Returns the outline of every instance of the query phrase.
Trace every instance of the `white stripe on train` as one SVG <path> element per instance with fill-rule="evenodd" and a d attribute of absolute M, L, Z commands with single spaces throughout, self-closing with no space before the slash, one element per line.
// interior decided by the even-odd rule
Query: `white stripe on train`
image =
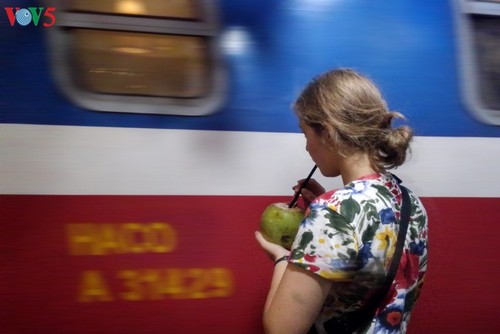
<path fill-rule="evenodd" d="M 164 195 L 292 195 L 291 187 L 297 179 L 306 177 L 313 165 L 304 148 L 305 140 L 302 134 L 282 133 L 181 130 L 63 126 L 0 124 L 1 194 Z M 411 160 L 394 172 L 418 194 L 425 197 L 500 197 L 500 138 L 454 137 L 416 137 Z M 340 179 L 325 179 L 318 173 L 314 176 L 329 188 L 340 187 Z"/>

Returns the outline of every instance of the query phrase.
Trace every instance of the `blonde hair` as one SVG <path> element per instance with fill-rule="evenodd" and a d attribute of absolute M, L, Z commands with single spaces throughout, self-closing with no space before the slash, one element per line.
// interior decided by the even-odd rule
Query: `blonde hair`
<path fill-rule="evenodd" d="M 299 119 L 322 135 L 324 142 L 337 148 L 342 155 L 346 156 L 354 152 L 367 152 L 372 165 L 376 170 L 381 171 L 399 166 L 405 162 L 410 143 L 413 137 L 413 132 L 408 126 L 392 127 L 392 121 L 397 118 L 404 119 L 402 113 L 389 111 L 386 103 L 379 89 L 367 78 L 350 69 L 337 69 L 325 73 L 312 80 L 301 93 L 294 105 L 294 109 Z"/>

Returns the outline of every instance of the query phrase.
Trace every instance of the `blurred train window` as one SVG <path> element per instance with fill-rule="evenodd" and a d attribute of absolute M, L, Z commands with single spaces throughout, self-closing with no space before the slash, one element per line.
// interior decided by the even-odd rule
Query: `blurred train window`
<path fill-rule="evenodd" d="M 140 15 L 147 16 L 168 17 L 172 18 L 198 20 L 200 17 L 198 2 L 195 0 L 146 1 L 128 0 L 122 1 L 84 0 L 72 0 L 67 8 L 70 11 L 92 12 L 97 13 L 104 13 L 118 15 Z"/>
<path fill-rule="evenodd" d="M 187 0 L 117 0 L 113 1 L 75 0 L 61 2 L 57 5 L 58 11 L 57 27 L 49 32 L 52 55 L 53 73 L 62 91 L 76 104 L 88 109 L 102 111 L 185 115 L 193 116 L 209 114 L 216 111 L 222 102 L 225 84 L 224 68 L 218 52 L 214 2 L 210 0 L 203 1 Z"/>
<path fill-rule="evenodd" d="M 485 0 L 481 1 L 461 0 L 459 8 L 459 39 L 461 46 L 462 72 L 464 73 L 463 90 L 469 107 L 481 121 L 491 124 L 500 125 L 500 0 Z"/>
<path fill-rule="evenodd" d="M 486 16 L 478 16 L 473 18 L 473 29 L 475 36 L 479 68 L 479 83 L 482 88 L 481 93 L 482 99 L 486 105 L 494 109 L 500 109 L 500 17 L 494 18 Z"/>
<path fill-rule="evenodd" d="M 75 66 L 73 70 L 78 86 L 84 90 L 108 94 L 114 94 L 195 98 L 204 96 L 208 93 L 209 85 L 209 70 L 207 46 L 203 38 L 193 36 L 155 35 L 140 33 L 128 33 L 108 31 L 76 29 L 72 32 L 75 46 L 74 52 Z"/>

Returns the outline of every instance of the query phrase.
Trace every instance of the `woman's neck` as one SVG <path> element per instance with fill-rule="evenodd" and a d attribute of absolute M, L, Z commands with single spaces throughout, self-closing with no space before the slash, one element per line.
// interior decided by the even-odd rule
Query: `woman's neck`
<path fill-rule="evenodd" d="M 377 172 L 372 166 L 368 154 L 359 152 L 361 153 L 355 153 L 349 156 L 344 159 L 340 169 L 343 182 L 344 186 L 345 185 L 351 182 L 364 176 L 372 174 Z"/>

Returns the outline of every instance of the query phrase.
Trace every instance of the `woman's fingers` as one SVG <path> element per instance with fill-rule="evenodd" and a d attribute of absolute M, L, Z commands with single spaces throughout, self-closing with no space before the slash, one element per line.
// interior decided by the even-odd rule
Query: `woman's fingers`
<path fill-rule="evenodd" d="M 325 192 L 325 190 L 323 186 L 318 182 L 314 179 L 310 179 L 307 184 L 301 191 L 301 196 L 303 197 L 304 203 L 307 206 L 317 197 Z M 291 188 L 295 191 L 294 192 L 300 191 L 299 190 L 305 179 L 300 179 L 296 185 Z"/>
<path fill-rule="evenodd" d="M 318 182 L 315 179 L 311 179 L 308 183 L 305 188 L 306 189 L 315 195 L 316 197 L 324 193 L 325 192 L 325 188 Z"/>
<path fill-rule="evenodd" d="M 318 196 L 311 191 L 305 188 L 303 188 L 301 192 L 302 198 L 303 196 L 304 201 L 307 206 Z"/>
<path fill-rule="evenodd" d="M 287 250 L 283 247 L 279 245 L 270 242 L 266 240 L 260 231 L 256 231 L 255 234 L 256 239 L 259 244 L 263 250 L 267 253 L 270 258 L 274 261 L 278 258 L 289 254 L 289 251 Z"/>

